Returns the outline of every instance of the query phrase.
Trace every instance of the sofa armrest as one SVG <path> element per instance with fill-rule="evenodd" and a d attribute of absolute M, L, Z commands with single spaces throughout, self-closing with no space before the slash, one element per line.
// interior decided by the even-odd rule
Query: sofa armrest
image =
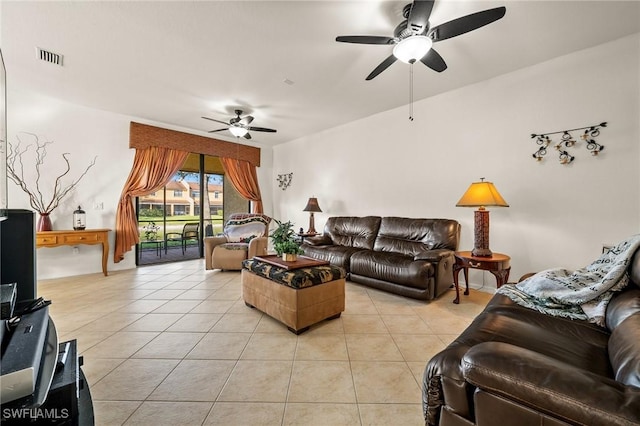
<path fill-rule="evenodd" d="M 268 238 L 266 237 L 257 237 L 252 239 L 249 243 L 248 250 L 248 260 L 256 256 L 263 256 L 267 254 Z"/>
<path fill-rule="evenodd" d="M 313 246 L 327 245 L 331 245 L 332 241 L 330 236 L 325 234 L 321 234 L 323 235 L 319 235 L 311 237 L 305 238 L 304 243 Z"/>
<path fill-rule="evenodd" d="M 462 368 L 465 379 L 473 385 L 486 391 L 506 398 L 531 409 L 574 424 L 592 424 L 625 425 L 636 422 L 640 419 L 640 388 L 625 385 L 612 379 L 584 370 L 527 349 L 500 342 L 484 342 L 472 347 L 462 358 Z"/>
<path fill-rule="evenodd" d="M 449 257 L 454 255 L 453 251 L 446 249 L 436 249 L 432 250 L 426 250 L 421 252 L 414 256 L 414 260 L 424 260 L 434 262 L 438 262 Z"/>
<path fill-rule="evenodd" d="M 213 269 L 212 257 L 215 246 L 223 244 L 227 242 L 226 237 L 222 236 L 216 236 L 212 237 L 205 237 L 203 241 L 204 241 L 205 255 L 205 269 L 208 270 Z"/>

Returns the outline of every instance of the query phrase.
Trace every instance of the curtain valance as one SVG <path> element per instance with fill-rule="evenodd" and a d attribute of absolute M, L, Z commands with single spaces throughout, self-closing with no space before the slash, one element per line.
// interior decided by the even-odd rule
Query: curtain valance
<path fill-rule="evenodd" d="M 187 152 L 196 153 L 245 161 L 257 167 L 260 167 L 260 148 L 245 145 L 221 140 L 153 126 L 134 122 L 130 122 L 130 148 L 140 149 L 140 150 L 152 147 L 158 147 Z"/>

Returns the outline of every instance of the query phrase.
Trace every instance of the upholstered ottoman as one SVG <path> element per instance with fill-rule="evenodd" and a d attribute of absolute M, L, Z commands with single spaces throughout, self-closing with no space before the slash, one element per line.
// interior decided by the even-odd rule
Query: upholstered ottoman
<path fill-rule="evenodd" d="M 295 268 L 295 262 L 286 262 L 289 269 L 264 261 L 260 256 L 244 261 L 241 275 L 242 287 L 242 295 L 246 305 L 261 311 L 286 325 L 290 331 L 299 334 L 307 330 L 310 326 L 326 319 L 338 318 L 345 307 L 345 270 L 337 266 L 325 265 Z M 265 255 L 264 259 L 274 257 Z"/>

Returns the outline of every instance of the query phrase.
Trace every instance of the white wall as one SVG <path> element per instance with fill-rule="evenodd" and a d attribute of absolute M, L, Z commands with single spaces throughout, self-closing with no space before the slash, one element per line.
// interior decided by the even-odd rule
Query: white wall
<path fill-rule="evenodd" d="M 34 143 L 34 139 L 21 132 L 36 133 L 41 140 L 54 141 L 47 148 L 47 154 L 44 161 L 41 188 L 47 192 L 53 185 L 53 179 L 60 173 L 65 165 L 61 153 L 69 153 L 71 168 L 68 177 L 75 179 L 96 155 L 96 163 L 79 183 L 77 188 L 50 215 L 54 229 L 72 229 L 72 213 L 80 204 L 86 212 L 87 228 L 115 228 L 115 214 L 121 190 L 131 167 L 134 151 L 128 148 L 130 117 L 99 111 L 41 96 L 26 89 L 21 89 L 9 83 L 8 102 L 8 139 L 11 144 L 16 144 L 18 135 L 27 143 Z M 77 255 L 70 246 L 37 249 L 37 273 L 39 279 L 99 272 L 101 268 L 101 246 L 79 245 Z M 8 196 L 10 208 L 31 209 L 27 195 L 13 183 L 9 181 Z M 123 262 L 113 264 L 114 232 L 109 233 L 110 250 L 108 267 L 109 271 L 135 267 L 135 260 L 133 254 L 128 255 Z M 34 183 L 32 162 L 25 161 L 26 181 Z M 104 210 L 93 209 L 95 203 L 103 203 Z M 32 149 L 29 154 L 25 154 L 25 160 L 34 158 Z"/>
<path fill-rule="evenodd" d="M 115 230 L 115 218 L 117 206 L 124 183 L 129 175 L 135 150 L 129 148 L 129 121 L 135 121 L 181 131 L 186 130 L 127 116 L 89 108 L 42 96 L 24 87 L 18 87 L 9 80 L 8 89 L 8 141 L 16 143 L 16 135 L 22 132 L 36 133 L 42 140 L 54 141 L 49 147 L 43 168 L 43 179 L 40 187 L 45 189 L 53 185 L 52 181 L 64 165 L 61 153 L 70 152 L 71 169 L 69 177 L 76 178 L 96 155 L 96 164 L 80 182 L 78 186 L 51 215 L 54 229 L 72 229 L 72 213 L 80 203 L 87 213 L 87 228 L 106 228 Z M 70 246 L 37 249 L 37 279 L 43 279 L 101 272 L 101 246 L 79 245 L 77 255 Z M 257 170 L 263 193 L 268 197 L 271 192 L 271 151 L 262 149 L 262 167 Z M 27 195 L 13 183 L 9 182 L 8 195 L 9 207 L 15 209 L 31 209 Z M 126 252 L 124 261 L 113 264 L 114 232 L 109 234 L 110 249 L 108 271 L 135 268 L 135 251 Z M 94 210 L 95 203 L 103 203 L 104 209 Z M 34 174 L 28 171 L 27 180 L 33 182 Z M 265 207 L 271 209 L 271 200 L 265 200 Z M 25 135 L 24 141 L 33 141 Z"/>
<path fill-rule="evenodd" d="M 309 214 L 302 212 L 308 197 L 317 196 L 323 212 L 316 214 L 316 229 L 321 230 L 327 217 L 338 215 L 390 215 L 433 218 L 437 217 L 454 218 L 462 223 L 461 249 L 473 248 L 473 210 L 454 206 L 470 183 L 484 177 L 494 183 L 511 207 L 491 209 L 491 250 L 512 255 L 512 280 L 527 272 L 558 266 L 573 268 L 584 266 L 599 255 L 603 243 L 616 242 L 639 231 L 640 217 L 640 84 L 640 34 L 625 38 L 418 102 L 414 106 L 415 122 L 408 121 L 408 107 L 403 107 L 274 147 L 273 174 L 294 172 L 293 184 L 285 192 L 274 186 L 274 214 L 276 218 L 295 221 L 297 227 L 307 228 Z M 603 121 L 610 123 L 597 140 L 607 147 L 600 157 L 592 157 L 582 144 L 575 152 L 575 161 L 569 166 L 559 165 L 555 149 L 551 148 L 542 164 L 530 157 L 538 148 L 529 134 L 555 131 L 596 124 Z M 471 280 L 495 286 L 493 277 L 477 274 Z"/>

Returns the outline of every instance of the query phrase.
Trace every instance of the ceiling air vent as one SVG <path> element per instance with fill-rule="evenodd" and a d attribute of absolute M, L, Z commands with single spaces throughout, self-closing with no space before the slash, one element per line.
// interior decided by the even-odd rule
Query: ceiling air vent
<path fill-rule="evenodd" d="M 63 65 L 63 55 L 51 52 L 41 48 L 36 47 L 38 59 L 40 60 L 61 66 Z"/>

